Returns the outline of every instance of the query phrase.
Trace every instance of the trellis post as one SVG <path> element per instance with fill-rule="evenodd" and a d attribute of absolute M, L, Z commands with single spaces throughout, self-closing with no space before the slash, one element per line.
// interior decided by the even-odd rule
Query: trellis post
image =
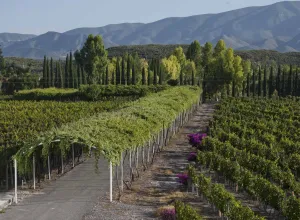
<path fill-rule="evenodd" d="M 62 170 L 62 174 L 64 174 L 64 168 L 63 165 L 64 167 L 63 158 L 63 151 L 61 149 L 61 160 Z"/>
<path fill-rule="evenodd" d="M 74 143 L 72 143 L 72 162 L 73 162 L 72 166 L 74 169 L 75 165 L 75 158 L 74 147 Z"/>
<path fill-rule="evenodd" d="M 33 155 L 33 185 L 34 191 L 36 189 L 36 185 L 35 174 L 36 170 L 35 172 L 35 155 Z"/>
<path fill-rule="evenodd" d="M 50 181 L 51 179 L 51 173 L 50 160 L 50 155 L 48 155 L 48 175 Z"/>
<path fill-rule="evenodd" d="M 112 162 L 110 162 L 110 202 L 112 202 Z"/>
<path fill-rule="evenodd" d="M 124 179 L 123 174 L 123 152 L 121 152 L 121 191 L 123 191 L 123 177 Z"/>
<path fill-rule="evenodd" d="M 14 178 L 15 176 L 15 196 L 14 200 L 15 198 L 15 202 L 17 205 L 18 201 L 17 198 L 18 200 L 17 191 L 17 161 L 18 160 L 14 159 L 14 169 L 15 173 Z"/>

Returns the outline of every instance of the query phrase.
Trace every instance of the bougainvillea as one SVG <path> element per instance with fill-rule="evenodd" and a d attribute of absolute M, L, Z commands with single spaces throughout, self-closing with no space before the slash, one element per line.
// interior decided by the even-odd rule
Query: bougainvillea
<path fill-rule="evenodd" d="M 177 181 L 180 183 L 184 185 L 187 185 L 188 181 L 188 174 L 183 174 L 185 173 L 181 174 L 178 174 L 177 176 L 179 180 Z"/>
<path fill-rule="evenodd" d="M 163 220 L 174 220 L 176 219 L 175 208 L 166 208 L 162 210 L 161 209 L 160 215 Z"/>
<path fill-rule="evenodd" d="M 190 134 L 188 135 L 189 143 L 194 147 L 199 147 L 201 145 L 202 141 L 207 135 L 206 133 L 193 133 L 195 134 Z"/>
<path fill-rule="evenodd" d="M 190 153 L 188 157 L 188 161 L 196 161 L 197 155 L 197 153 L 195 152 L 191 152 L 193 153 Z"/>

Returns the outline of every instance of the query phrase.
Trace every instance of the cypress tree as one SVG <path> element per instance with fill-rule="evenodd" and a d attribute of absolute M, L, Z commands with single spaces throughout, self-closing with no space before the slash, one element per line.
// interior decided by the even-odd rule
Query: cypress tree
<path fill-rule="evenodd" d="M 47 82 L 47 86 L 48 88 L 52 85 L 48 84 L 51 82 L 50 73 L 50 68 L 49 59 L 47 59 L 47 65 L 46 63 L 47 67 L 47 80 L 48 78 Z"/>
<path fill-rule="evenodd" d="M 266 97 L 267 97 L 267 69 L 265 65 L 264 71 L 264 75 L 263 88 L 263 96 Z"/>
<path fill-rule="evenodd" d="M 116 74 L 115 69 L 112 73 L 111 84 L 114 85 L 115 85 L 115 76 Z"/>
<path fill-rule="evenodd" d="M 106 71 L 105 84 L 108 85 L 109 85 L 109 73 L 108 66 L 106 67 Z"/>
<path fill-rule="evenodd" d="M 127 62 L 127 79 L 126 82 L 127 80 L 127 85 L 130 85 L 130 55 L 128 55 Z"/>
<path fill-rule="evenodd" d="M 142 72 L 142 85 L 145 85 L 146 83 L 146 79 L 145 76 L 146 78 L 145 71 L 145 67 L 143 67 Z"/>
<path fill-rule="evenodd" d="M 247 77 L 247 97 L 250 97 L 250 72 L 248 72 Z"/>
<path fill-rule="evenodd" d="M 256 93 L 256 86 L 255 77 L 255 73 L 253 70 L 252 81 L 252 89 L 253 97 L 255 97 Z"/>
<path fill-rule="evenodd" d="M 77 64 L 77 71 L 78 85 L 78 89 L 82 84 L 82 76 L 81 71 L 80 64 Z"/>
<path fill-rule="evenodd" d="M 61 62 L 59 59 L 58 68 L 58 78 L 59 76 L 58 85 L 59 88 L 63 88 L 64 84 L 63 73 L 61 66 Z"/>
<path fill-rule="evenodd" d="M 163 75 L 162 69 L 160 67 L 159 74 L 159 84 L 162 85 L 163 83 L 164 78 Z"/>
<path fill-rule="evenodd" d="M 258 81 L 258 96 L 261 97 L 262 93 L 261 79 L 262 75 L 261 72 L 261 68 L 259 65 L 259 69 L 258 78 L 259 76 Z"/>
<path fill-rule="evenodd" d="M 46 89 L 48 80 L 47 77 L 47 61 L 46 56 L 44 56 L 43 67 L 43 78 L 42 85 L 44 89 L 45 87 Z"/>
<path fill-rule="evenodd" d="M 294 83 L 294 95 L 297 96 L 299 95 L 299 79 L 298 70 L 298 66 L 296 69 Z"/>
<path fill-rule="evenodd" d="M 59 71 L 58 62 L 55 62 L 55 67 L 56 65 L 55 70 L 55 80 L 54 85 L 57 89 L 58 87 L 58 83 L 59 85 L 58 79 L 59 81 L 59 75 L 58 77 Z"/>
<path fill-rule="evenodd" d="M 153 67 L 154 71 L 153 69 L 154 73 L 153 80 L 153 85 L 157 85 L 157 71 L 156 62 L 154 62 L 154 69 Z"/>
<path fill-rule="evenodd" d="M 232 96 L 235 97 L 236 97 L 236 93 L 235 86 L 236 84 L 234 78 L 232 81 Z"/>
<path fill-rule="evenodd" d="M 286 96 L 286 87 L 285 76 L 285 72 L 283 68 L 282 80 L 281 93 L 282 96 Z"/>
<path fill-rule="evenodd" d="M 50 63 L 50 72 L 49 83 L 49 87 L 54 87 L 54 82 L 55 78 L 54 80 L 54 75 L 53 60 L 51 56 Z"/>
<path fill-rule="evenodd" d="M 271 98 L 273 94 L 275 89 L 274 86 L 274 77 L 273 66 L 271 66 L 269 81 L 269 97 Z"/>
<path fill-rule="evenodd" d="M 151 86 L 151 82 L 150 71 L 150 66 L 148 66 L 148 74 L 147 79 L 148 83 L 147 81 L 149 87 L 150 84 Z"/>
<path fill-rule="evenodd" d="M 180 85 L 183 85 L 183 73 L 181 69 L 180 74 Z"/>
<path fill-rule="evenodd" d="M 288 89 L 288 95 L 291 95 L 292 97 L 293 93 L 293 88 L 294 90 L 293 85 L 293 76 L 292 65 L 290 65 L 290 68 L 288 80 L 287 91 Z"/>
<path fill-rule="evenodd" d="M 126 84 L 125 73 L 125 57 L 122 57 L 122 61 L 121 68 L 122 68 L 121 72 L 122 70 L 121 75 L 121 84 L 124 85 Z"/>
<path fill-rule="evenodd" d="M 279 64 L 278 68 L 276 80 L 276 89 L 278 93 L 278 95 L 281 95 L 281 67 Z"/>
<path fill-rule="evenodd" d="M 70 57 L 69 55 L 70 60 L 69 65 L 69 80 L 70 78 L 69 82 L 69 86 L 70 88 L 74 88 L 75 86 L 75 81 L 73 73 L 73 61 L 72 52 L 70 52 Z"/>
<path fill-rule="evenodd" d="M 135 66 L 133 62 L 132 69 L 132 83 L 130 84 L 135 85 L 136 85 L 136 79 Z"/>
<path fill-rule="evenodd" d="M 65 85 L 64 88 L 69 88 L 69 55 L 67 54 L 65 66 L 64 79 L 65 83 L 64 81 Z"/>
<path fill-rule="evenodd" d="M 120 59 L 118 56 L 116 64 L 116 85 L 119 85 L 120 83 L 121 78 L 120 71 L 120 66 L 119 65 Z"/>
<path fill-rule="evenodd" d="M 193 69 L 192 72 L 192 85 L 195 86 L 195 77 Z"/>

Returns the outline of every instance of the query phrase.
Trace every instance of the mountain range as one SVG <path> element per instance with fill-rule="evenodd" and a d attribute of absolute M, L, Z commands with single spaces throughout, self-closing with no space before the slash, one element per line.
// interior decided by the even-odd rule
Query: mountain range
<path fill-rule="evenodd" d="M 102 35 L 106 48 L 114 46 L 125 45 L 164 44 L 189 44 L 194 40 L 198 40 L 202 44 L 209 42 L 215 43 L 221 39 L 225 40 L 226 44 L 236 50 L 253 50 L 257 49 L 276 50 L 282 52 L 293 52 L 300 51 L 300 1 L 285 1 L 270 5 L 244 8 L 216 14 L 209 14 L 197 15 L 186 17 L 173 17 L 146 24 L 142 23 L 131 23 L 113 24 L 102 27 L 90 28 L 78 28 L 62 33 L 54 32 L 50 32 L 40 35 L 26 35 L 20 34 L 0 33 L 0 41 L 5 56 L 23 57 L 40 59 L 45 55 L 57 58 L 63 57 L 70 51 L 74 51 L 81 48 L 89 34 L 98 35 Z"/>

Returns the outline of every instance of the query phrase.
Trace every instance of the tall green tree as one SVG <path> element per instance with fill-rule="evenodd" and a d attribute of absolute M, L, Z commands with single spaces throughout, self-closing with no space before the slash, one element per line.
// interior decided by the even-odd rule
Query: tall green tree
<path fill-rule="evenodd" d="M 252 80 L 252 89 L 253 97 L 257 96 L 256 95 L 256 81 L 255 76 L 255 72 L 253 69 Z"/>
<path fill-rule="evenodd" d="M 285 70 L 283 69 L 282 79 L 281 92 L 281 96 L 286 96 L 286 89 L 285 74 Z"/>
<path fill-rule="evenodd" d="M 142 85 L 146 85 L 146 78 L 145 67 L 143 67 L 142 72 Z"/>
<path fill-rule="evenodd" d="M 247 91 L 247 97 L 250 97 L 251 88 L 250 90 L 251 86 L 250 85 L 250 72 L 248 72 L 247 77 L 247 87 L 246 85 Z"/>
<path fill-rule="evenodd" d="M 162 69 L 160 66 L 159 71 L 159 84 L 162 85 L 164 80 L 163 71 L 162 73 Z"/>
<path fill-rule="evenodd" d="M 274 72 L 273 67 L 272 65 L 270 70 L 269 85 L 269 97 L 271 98 L 275 90 L 276 85 L 275 87 L 274 82 Z"/>
<path fill-rule="evenodd" d="M 153 80 L 153 85 L 157 85 L 157 64 L 156 60 L 154 60 L 154 64 L 153 69 L 154 73 Z"/>
<path fill-rule="evenodd" d="M 259 65 L 258 76 L 258 96 L 261 97 L 262 95 L 262 88 L 261 79 L 262 77 L 261 68 Z"/>
<path fill-rule="evenodd" d="M 63 88 L 64 86 L 64 81 L 62 67 L 61 62 L 59 59 L 58 66 L 58 78 L 59 76 L 58 84 L 58 88 Z"/>
<path fill-rule="evenodd" d="M 53 59 L 51 56 L 50 63 L 50 76 L 49 83 L 49 87 L 54 87 L 55 78 L 54 73 Z"/>
<path fill-rule="evenodd" d="M 69 76 L 70 78 L 69 73 L 69 55 L 67 54 L 65 65 L 64 77 L 64 81 L 65 83 L 64 88 L 70 88 L 69 85 Z"/>
<path fill-rule="evenodd" d="M 267 80 L 267 68 L 265 65 L 264 72 L 263 89 L 263 96 L 266 97 L 267 97 L 267 83 L 268 85 Z"/>
<path fill-rule="evenodd" d="M 127 80 L 126 78 L 127 85 L 130 85 L 131 81 L 130 83 L 130 73 L 131 69 L 130 64 L 132 59 L 130 55 L 128 55 L 127 60 L 127 73 L 126 71 L 127 75 L 126 76 Z"/>
<path fill-rule="evenodd" d="M 180 75 L 180 85 L 184 85 L 183 72 L 183 70 L 181 70 Z"/>
<path fill-rule="evenodd" d="M 59 67 L 58 66 L 59 62 L 57 62 L 59 61 L 55 62 L 55 74 L 54 79 L 55 77 L 54 83 L 54 87 L 58 88 L 59 82 L 58 83 L 59 78 L 58 73 L 59 75 Z"/>
<path fill-rule="evenodd" d="M 70 59 L 69 62 L 69 79 L 70 77 L 69 83 L 69 87 L 71 88 L 75 88 L 75 79 L 73 71 L 73 57 L 72 52 L 70 52 L 69 59 Z"/>
<path fill-rule="evenodd" d="M 46 63 L 47 67 L 47 80 L 48 78 L 47 84 L 48 89 L 51 85 L 50 82 L 51 82 L 50 67 L 50 63 L 48 58 L 47 61 L 47 65 Z"/>
<path fill-rule="evenodd" d="M 294 81 L 294 96 L 298 96 L 300 95 L 299 92 L 300 87 L 299 82 L 299 81 L 298 66 L 297 68 L 296 66 Z"/>
<path fill-rule="evenodd" d="M 106 69 L 105 82 L 106 85 L 109 85 L 109 70 L 107 65 Z"/>
<path fill-rule="evenodd" d="M 44 56 L 43 67 L 43 82 L 42 80 L 43 84 L 43 88 L 46 88 L 47 86 L 48 79 L 47 78 L 47 60 L 46 56 Z"/>
<path fill-rule="evenodd" d="M 82 84 L 83 83 L 82 80 L 81 69 L 80 64 L 75 65 L 77 66 L 76 70 L 77 68 L 77 73 L 78 85 L 78 89 Z"/>
<path fill-rule="evenodd" d="M 276 80 L 276 89 L 279 95 L 281 95 L 281 67 L 279 64 L 278 68 Z"/>
<path fill-rule="evenodd" d="M 151 85 L 151 74 L 150 65 L 148 68 L 147 82 L 148 85 Z"/>
<path fill-rule="evenodd" d="M 195 75 L 193 70 L 192 73 L 192 85 L 195 86 Z"/>
<path fill-rule="evenodd" d="M 120 85 L 121 83 L 121 78 L 120 63 L 120 59 L 118 56 L 116 64 L 116 85 Z"/>
<path fill-rule="evenodd" d="M 135 67 L 135 63 L 133 63 L 132 68 L 132 80 L 131 84 L 134 85 L 136 85 L 136 74 Z"/>
<path fill-rule="evenodd" d="M 291 95 L 292 97 L 293 93 L 293 68 L 291 64 L 290 66 L 289 74 L 288 78 L 287 91 L 287 95 Z"/>
<path fill-rule="evenodd" d="M 93 35 L 89 35 L 83 47 L 80 52 L 81 57 L 84 68 L 87 75 L 87 80 L 88 84 L 94 84 L 100 81 L 102 74 L 105 74 L 106 68 L 108 62 L 107 57 L 107 51 L 105 50 L 103 41 L 101 36 L 99 35 L 94 37 Z"/>
<path fill-rule="evenodd" d="M 121 70 L 121 84 L 124 85 L 126 84 L 125 71 L 125 57 L 122 57 Z"/>
<path fill-rule="evenodd" d="M 186 58 L 190 60 L 194 61 L 194 62 L 196 66 L 196 68 L 199 66 L 201 66 L 201 47 L 200 43 L 196 40 L 195 41 L 191 43 L 189 47 L 188 46 L 187 54 Z"/>

